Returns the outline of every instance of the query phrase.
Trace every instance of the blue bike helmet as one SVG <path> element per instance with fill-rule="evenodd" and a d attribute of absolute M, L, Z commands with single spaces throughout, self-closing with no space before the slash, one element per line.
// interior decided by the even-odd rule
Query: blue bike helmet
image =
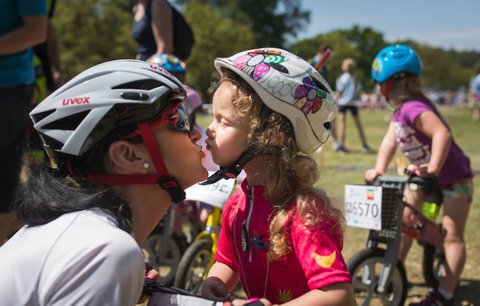
<path fill-rule="evenodd" d="M 371 69 L 372 78 L 378 83 L 385 82 L 393 76 L 401 72 L 404 72 L 416 75 L 420 75 L 422 69 L 422 65 L 420 59 L 415 51 L 407 45 L 390 45 L 381 50 L 374 59 Z"/>
<path fill-rule="evenodd" d="M 173 74 L 180 74 L 185 73 L 186 69 L 186 66 L 184 62 L 174 55 L 165 53 L 161 54 L 156 54 L 151 57 L 147 59 L 147 61 L 153 64 L 155 64 L 161 67 L 167 71 Z"/>

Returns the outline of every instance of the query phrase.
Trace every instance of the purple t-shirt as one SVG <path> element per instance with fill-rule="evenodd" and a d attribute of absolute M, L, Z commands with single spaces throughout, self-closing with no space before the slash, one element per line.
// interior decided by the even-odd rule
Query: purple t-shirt
<path fill-rule="evenodd" d="M 442 117 L 434 107 L 428 103 L 418 100 L 411 100 L 403 103 L 399 109 L 395 111 L 392 120 L 395 125 L 397 143 L 403 152 L 405 156 L 409 159 L 410 163 L 418 165 L 430 162 L 431 152 L 432 139 L 428 137 L 416 128 L 414 123 L 416 118 L 422 113 L 428 111 L 434 112 L 442 121 L 450 131 L 450 128 Z M 470 159 L 467 157 L 456 143 L 452 141 L 446 160 L 439 174 L 439 183 L 442 188 L 446 187 L 459 180 L 474 177 L 470 165 Z"/>

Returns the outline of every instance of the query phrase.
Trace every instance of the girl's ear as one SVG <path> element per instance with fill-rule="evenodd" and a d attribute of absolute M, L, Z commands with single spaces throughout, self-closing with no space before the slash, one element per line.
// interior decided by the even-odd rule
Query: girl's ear
<path fill-rule="evenodd" d="M 111 162 L 114 168 L 116 173 L 122 174 L 141 173 L 139 174 L 147 173 L 148 169 L 144 167 L 144 164 L 149 162 L 148 156 L 149 156 L 146 150 L 143 145 L 138 144 L 134 144 L 130 142 L 122 140 L 118 140 L 113 142 L 110 146 L 108 150 L 108 155 Z"/>

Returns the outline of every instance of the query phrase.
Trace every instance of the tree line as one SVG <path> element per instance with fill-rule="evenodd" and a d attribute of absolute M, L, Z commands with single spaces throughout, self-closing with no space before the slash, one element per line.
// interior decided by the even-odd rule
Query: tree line
<path fill-rule="evenodd" d="M 423 60 L 424 68 L 422 79 L 424 87 L 437 90 L 454 90 L 468 86 L 469 80 L 480 67 L 480 51 L 469 51 L 447 50 L 411 41 L 385 41 L 382 31 L 356 25 L 351 28 L 322 33 L 310 38 L 296 41 L 292 44 L 288 44 L 309 22 L 310 12 L 301 8 L 299 0 L 177 0 L 176 4 L 181 10 L 185 18 L 191 26 L 195 35 L 196 44 L 188 61 L 187 82 L 205 95 L 210 84 L 211 75 L 214 70 L 212 61 L 217 57 L 228 56 L 242 50 L 260 47 L 278 47 L 287 49 L 306 59 L 312 58 L 321 44 L 328 44 L 334 49 L 334 55 L 328 64 L 327 79 L 332 86 L 336 78 L 340 73 L 341 62 L 347 57 L 355 58 L 358 65 L 358 73 L 366 91 L 373 90 L 373 84 L 370 77 L 370 66 L 374 55 L 385 45 L 395 43 L 407 43 L 417 50 Z M 131 10 L 136 0 L 63 0 L 58 2 L 55 14 L 52 21 L 57 30 L 64 72 L 67 80 L 86 68 L 98 63 L 109 60 L 133 57 L 136 45 L 130 33 L 133 16 Z"/>

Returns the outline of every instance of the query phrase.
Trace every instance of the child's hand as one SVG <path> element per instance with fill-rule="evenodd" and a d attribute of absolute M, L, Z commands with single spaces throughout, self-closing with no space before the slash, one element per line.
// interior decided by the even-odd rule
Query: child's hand
<path fill-rule="evenodd" d="M 258 306 L 262 305 L 267 306 L 272 306 L 272 303 L 266 299 L 264 298 L 260 299 L 254 298 L 256 299 L 252 299 L 246 300 L 236 299 L 232 301 L 232 306 L 247 306 L 252 305 Z"/>
<path fill-rule="evenodd" d="M 408 172 L 413 173 L 417 176 L 422 177 L 436 176 L 438 175 L 437 171 L 437 167 L 433 167 L 433 165 L 430 165 L 426 163 L 427 164 L 416 165 L 412 164 L 408 165 L 407 170 Z"/>
<path fill-rule="evenodd" d="M 145 262 L 146 266 L 145 273 L 145 278 L 156 280 L 160 278 L 160 276 L 159 272 L 154 269 L 150 264 L 146 263 Z M 136 304 L 141 304 L 145 302 L 149 296 L 142 294 L 139 299 L 138 303 Z"/>
<path fill-rule="evenodd" d="M 209 277 L 203 282 L 202 287 L 202 295 L 204 298 L 216 301 L 224 301 L 230 298 L 230 294 L 222 280 L 216 277 Z"/>
<path fill-rule="evenodd" d="M 365 173 L 364 178 L 366 183 L 368 184 L 372 184 L 379 175 L 377 171 L 373 168 L 372 169 L 368 169 Z"/>

